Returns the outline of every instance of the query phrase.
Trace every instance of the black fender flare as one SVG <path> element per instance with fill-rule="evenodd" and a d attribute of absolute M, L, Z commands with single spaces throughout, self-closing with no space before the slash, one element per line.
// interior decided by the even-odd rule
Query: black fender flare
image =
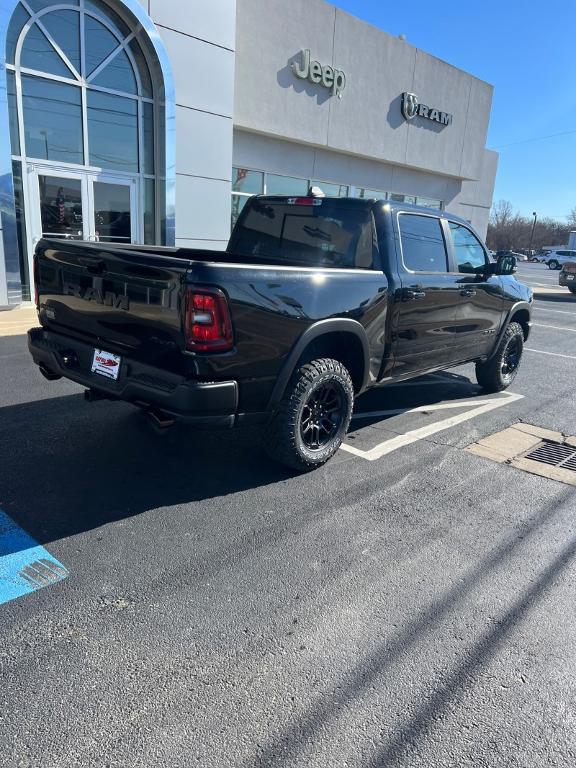
<path fill-rule="evenodd" d="M 367 387 L 370 371 L 370 351 L 365 329 L 358 321 L 344 318 L 337 318 L 318 321 L 309 327 L 296 341 L 281 368 L 269 401 L 269 410 L 273 410 L 278 404 L 282 398 L 289 381 L 301 356 L 310 343 L 327 334 L 335 332 L 351 333 L 358 338 L 362 346 L 364 361 L 364 372 L 363 381 L 359 393 L 364 391 Z"/>
<path fill-rule="evenodd" d="M 492 352 L 489 356 L 488 360 L 495 354 L 506 331 L 515 313 L 520 310 L 527 310 L 530 319 L 532 314 L 532 306 L 530 302 L 526 301 L 518 301 L 509 310 L 498 335 Z M 528 331 L 526 338 L 527 340 L 529 333 L 531 323 L 529 319 L 528 326 Z"/>

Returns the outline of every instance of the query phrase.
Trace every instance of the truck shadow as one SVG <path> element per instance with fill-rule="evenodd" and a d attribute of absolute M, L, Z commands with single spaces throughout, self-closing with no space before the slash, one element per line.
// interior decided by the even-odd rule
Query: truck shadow
<path fill-rule="evenodd" d="M 356 401 L 352 429 L 360 428 L 376 424 L 383 424 L 387 421 L 412 409 L 440 403 L 472 399 L 483 394 L 481 387 L 465 376 L 447 371 L 425 376 L 404 383 L 392 384 L 368 391 Z"/>
<path fill-rule="evenodd" d="M 103 402 L 88 405 L 80 394 L 0 408 L 2 466 L 0 474 L 0 506 L 19 525 L 42 544 L 61 539 L 157 508 L 218 497 L 285 480 L 291 476 L 290 471 L 266 459 L 251 435 L 245 431 L 200 432 L 177 426 L 161 433 L 153 429 L 145 415 L 126 404 Z"/>
<path fill-rule="evenodd" d="M 0 409 L 2 470 L 0 480 L 0 505 L 9 516 L 39 542 L 45 544 L 158 508 L 212 499 L 289 480 L 297 474 L 268 459 L 260 446 L 266 427 L 223 431 L 197 431 L 178 425 L 162 432 L 153 428 L 144 414 L 123 403 L 99 402 L 88 406 L 79 394 L 35 401 Z M 407 410 L 418 405 L 472 396 L 479 389 L 463 376 L 444 373 L 434 377 L 425 377 L 413 386 L 392 386 L 373 391 L 360 399 L 358 407 L 364 411 L 388 409 Z"/>

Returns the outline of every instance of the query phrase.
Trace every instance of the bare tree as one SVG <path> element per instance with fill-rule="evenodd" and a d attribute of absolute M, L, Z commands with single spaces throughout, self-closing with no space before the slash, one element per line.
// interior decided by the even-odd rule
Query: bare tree
<path fill-rule="evenodd" d="M 504 250 L 527 251 L 530 244 L 530 238 L 533 222 L 532 217 L 526 217 L 515 211 L 510 201 L 500 200 L 493 206 L 490 217 L 487 239 L 488 246 L 494 250 Z M 545 218 L 537 220 L 532 241 L 532 248 L 537 250 L 545 246 L 556 246 L 567 245 L 570 228 L 576 228 L 576 206 L 567 218 L 569 222 L 563 223 L 553 219 Z"/>

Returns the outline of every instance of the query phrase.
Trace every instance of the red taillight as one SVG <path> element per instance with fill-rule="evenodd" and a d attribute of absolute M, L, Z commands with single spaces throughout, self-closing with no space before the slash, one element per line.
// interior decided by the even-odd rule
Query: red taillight
<path fill-rule="evenodd" d="M 233 336 L 231 319 L 227 300 L 223 292 L 217 289 L 199 289 L 189 288 L 186 299 L 185 326 L 186 348 L 191 351 L 199 352 L 216 351 L 220 352 L 230 350 L 233 345 Z"/>

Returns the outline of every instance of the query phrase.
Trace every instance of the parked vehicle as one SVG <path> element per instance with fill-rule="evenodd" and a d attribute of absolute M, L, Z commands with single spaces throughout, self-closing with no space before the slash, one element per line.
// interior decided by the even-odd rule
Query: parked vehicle
<path fill-rule="evenodd" d="M 562 286 L 568 287 L 571 293 L 576 294 L 576 260 L 571 262 L 566 262 L 562 267 L 559 276 L 559 285 Z"/>
<path fill-rule="evenodd" d="M 355 398 L 368 389 L 474 360 L 478 381 L 488 393 L 503 390 L 513 382 L 530 329 L 532 291 L 514 278 L 515 258 L 505 257 L 490 263 L 485 246 L 466 221 L 443 211 L 370 199 L 254 196 L 244 207 L 225 251 L 217 251 L 41 240 L 35 253 L 36 299 L 41 326 L 29 332 L 29 350 L 46 379 L 65 377 L 86 387 L 88 399 L 124 400 L 146 409 L 163 422 L 178 418 L 200 426 L 227 427 L 243 423 L 266 422 L 266 449 L 279 461 L 303 471 L 323 464 L 337 451 L 349 425 Z"/>
<path fill-rule="evenodd" d="M 554 250 L 549 252 L 546 257 L 545 262 L 551 270 L 561 269 L 562 265 L 570 261 L 576 261 L 576 250 Z"/>

